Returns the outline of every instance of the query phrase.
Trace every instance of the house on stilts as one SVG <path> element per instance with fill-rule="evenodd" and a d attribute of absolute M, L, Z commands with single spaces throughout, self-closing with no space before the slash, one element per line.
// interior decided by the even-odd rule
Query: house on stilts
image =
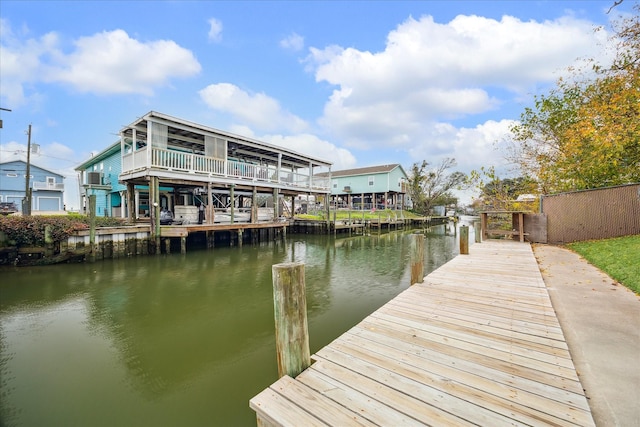
<path fill-rule="evenodd" d="M 127 218 L 131 222 L 148 220 L 153 231 L 158 228 L 167 211 L 172 213 L 173 224 L 190 225 L 205 225 L 270 222 L 277 221 L 282 216 L 291 216 L 298 196 L 312 196 L 317 200 L 326 200 L 330 192 L 331 163 L 285 148 L 152 111 L 121 129 L 119 141 L 77 167 L 85 205 L 89 195 L 96 195 L 103 215 Z"/>

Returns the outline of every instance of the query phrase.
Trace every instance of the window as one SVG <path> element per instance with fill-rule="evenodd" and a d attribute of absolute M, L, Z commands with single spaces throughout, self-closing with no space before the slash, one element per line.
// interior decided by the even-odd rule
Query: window
<path fill-rule="evenodd" d="M 16 173 L 7 173 L 6 176 L 12 178 L 17 178 L 18 176 L 18 174 Z"/>
<path fill-rule="evenodd" d="M 369 178 L 368 176 L 368 184 L 369 186 L 373 186 L 374 184 L 374 176 L 370 176 Z"/>
<path fill-rule="evenodd" d="M 337 188 L 338 185 L 337 182 L 334 182 L 333 184 L 333 188 Z"/>

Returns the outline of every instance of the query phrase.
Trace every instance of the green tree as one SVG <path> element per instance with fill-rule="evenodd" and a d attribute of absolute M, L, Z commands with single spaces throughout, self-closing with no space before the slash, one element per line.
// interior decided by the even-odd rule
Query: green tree
<path fill-rule="evenodd" d="M 534 107 L 525 109 L 521 116 L 520 123 L 511 127 L 512 147 L 508 157 L 519 166 L 522 175 L 536 177 L 543 192 L 553 192 L 594 188 L 640 181 L 640 80 L 638 72 L 640 57 L 640 18 L 636 15 L 630 18 L 620 20 L 614 25 L 616 45 L 615 58 L 611 65 L 605 67 L 592 61 L 590 70 L 573 70 L 573 79 L 558 79 L 557 86 L 549 94 L 536 97 Z M 640 10 L 637 4 L 634 9 Z"/>
<path fill-rule="evenodd" d="M 429 163 L 425 160 L 420 163 L 414 163 L 410 169 L 409 184 L 409 194 L 413 203 L 413 210 L 418 214 L 428 215 L 432 207 L 443 204 L 448 205 L 457 203 L 457 198 L 452 194 L 452 190 L 464 188 L 467 184 L 467 176 L 461 172 L 449 172 L 450 169 L 456 166 L 456 161 L 452 158 L 445 158 L 434 168 L 429 168 Z"/>
<path fill-rule="evenodd" d="M 534 202 L 521 202 L 517 200 L 520 195 L 528 194 L 537 195 L 539 194 L 537 182 L 530 177 L 522 176 L 510 178 L 500 178 L 496 173 L 494 167 L 486 169 L 482 167 L 480 171 L 473 171 L 470 176 L 480 193 L 480 198 L 474 203 L 474 207 L 478 210 L 526 210 L 537 211 L 538 207 L 537 197 Z"/>

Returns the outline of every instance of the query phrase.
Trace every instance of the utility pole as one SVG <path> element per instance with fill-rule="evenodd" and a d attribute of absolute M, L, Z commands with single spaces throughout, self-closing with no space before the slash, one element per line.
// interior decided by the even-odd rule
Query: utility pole
<path fill-rule="evenodd" d="M 28 135 L 27 160 L 26 167 L 25 190 L 25 200 L 23 212 L 23 215 L 31 215 L 31 206 L 32 202 L 31 198 L 30 177 L 30 163 L 31 141 L 31 131 L 33 125 L 29 124 L 27 135 Z"/>
<path fill-rule="evenodd" d="M 13 110 L 9 109 L 0 107 L 0 111 L 6 111 L 10 112 Z M 3 126 L 3 122 L 1 118 L 0 121 L 0 130 Z"/>

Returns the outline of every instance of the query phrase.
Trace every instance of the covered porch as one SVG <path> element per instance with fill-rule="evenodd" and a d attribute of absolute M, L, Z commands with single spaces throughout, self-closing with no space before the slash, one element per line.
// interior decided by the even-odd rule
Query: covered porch
<path fill-rule="evenodd" d="M 278 221 L 284 209 L 293 212 L 296 196 L 305 195 L 327 200 L 330 190 L 331 163 L 278 146 L 226 132 L 152 111 L 120 130 L 121 160 L 122 169 L 118 180 L 127 186 L 127 206 L 141 206 L 141 196 L 148 208 L 143 215 L 148 216 L 152 227 L 158 230 L 155 234 L 159 235 L 161 213 L 168 211 L 181 216 L 181 224 L 211 224 L 225 222 L 245 222 Z M 139 209 L 127 209 L 129 220 L 134 221 L 140 215 Z M 267 208 L 271 209 L 272 215 L 264 215 Z"/>

